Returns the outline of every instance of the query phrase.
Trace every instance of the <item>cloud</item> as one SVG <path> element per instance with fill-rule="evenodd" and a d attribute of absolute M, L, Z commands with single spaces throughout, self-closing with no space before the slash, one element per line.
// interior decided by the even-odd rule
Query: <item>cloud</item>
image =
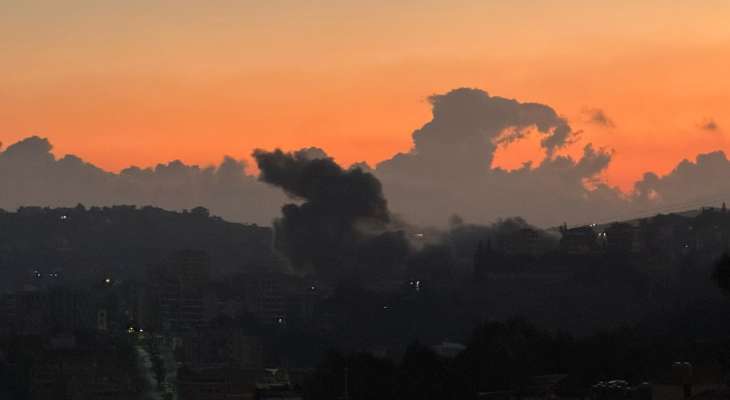
<path fill-rule="evenodd" d="M 542 135 L 541 144 L 549 155 L 557 149 L 566 145 L 572 133 L 571 128 L 564 119 L 558 116 L 552 108 L 538 103 L 521 103 L 515 100 L 492 96 L 480 89 L 460 88 L 441 95 L 434 95 L 429 98 L 432 105 L 433 119 L 412 134 L 413 148 L 407 153 L 401 153 L 379 164 L 376 168 L 383 173 L 400 173 L 417 174 L 420 168 L 430 165 L 439 165 L 438 173 L 442 175 L 461 175 L 465 170 L 478 171 L 489 171 L 498 142 L 509 142 L 523 138 L 533 129 Z M 448 160 L 444 162 L 445 155 Z"/>
<path fill-rule="evenodd" d="M 718 125 L 714 119 L 708 119 L 699 125 L 702 130 L 711 131 L 716 131 L 720 130 Z"/>
<path fill-rule="evenodd" d="M 604 184 L 599 177 L 611 162 L 612 152 L 586 145 L 580 159 L 555 155 L 556 150 L 569 145 L 575 134 L 567 122 L 548 106 L 535 103 L 524 103 L 490 95 L 478 89 L 459 89 L 431 97 L 433 119 L 413 133 L 413 148 L 408 152 L 399 154 L 377 165 L 375 174 L 381 178 L 388 198 L 394 210 L 409 220 L 443 226 L 448 215 L 456 213 L 473 222 L 487 223 L 502 217 L 522 215 L 529 221 L 541 225 L 556 225 L 564 221 L 587 220 L 616 212 L 624 204 L 619 191 Z M 537 166 L 528 163 L 513 172 L 491 166 L 498 143 L 508 145 L 531 134 L 540 135 L 545 157 Z"/>
<path fill-rule="evenodd" d="M 645 174 L 641 180 L 635 183 L 634 190 L 634 201 L 640 204 L 649 205 L 658 210 L 673 211 L 695 208 L 703 206 L 716 206 L 725 201 L 730 201 L 730 162 L 723 151 L 716 151 L 697 155 L 694 161 L 685 159 L 678 163 L 676 167 L 664 176 L 651 172 Z"/>
<path fill-rule="evenodd" d="M 105 171 L 73 155 L 67 155 L 57 160 L 52 153 L 52 145 L 47 139 L 33 136 L 13 144 L 0 153 L 0 208 L 11 209 L 28 205 L 51 206 L 73 206 L 80 203 L 90 206 L 99 206 L 120 204 L 151 205 L 177 210 L 206 206 L 212 213 L 233 221 L 252 222 L 268 225 L 278 213 L 278 207 L 283 201 L 283 196 L 245 173 L 246 164 L 242 161 L 227 157 L 217 166 L 201 167 L 177 161 L 160 164 L 152 168 L 129 167 L 118 174 Z"/>
<path fill-rule="evenodd" d="M 316 147 L 309 147 L 307 148 L 303 148 L 296 151 L 296 156 L 300 158 L 309 160 L 326 159 L 330 157 L 327 154 L 323 149 Z"/>
<path fill-rule="evenodd" d="M 133 166 L 116 173 L 106 171 L 74 155 L 56 156 L 49 140 L 35 136 L 27 138 L 0 150 L 0 207 L 8 209 L 31 205 L 50 206 L 99 206 L 121 204 L 150 205 L 177 210 L 205 206 L 214 214 L 232 221 L 269 224 L 280 215 L 287 196 L 277 186 L 296 199 L 283 210 L 301 213 L 304 203 L 330 209 L 342 217 L 351 215 L 327 202 L 327 196 L 339 197 L 354 207 L 366 207 L 368 213 L 379 211 L 380 218 L 366 213 L 347 219 L 346 230 L 356 225 L 355 233 L 370 232 L 365 238 L 393 232 L 389 225 L 396 219 L 414 224 L 445 226 L 450 215 L 458 214 L 471 223 L 490 223 L 501 218 L 520 216 L 537 226 L 554 226 L 565 221 L 571 224 L 613 220 L 643 212 L 649 214 L 673 207 L 677 209 L 717 204 L 730 197 L 730 163 L 723 152 L 702 153 L 693 160 L 683 160 L 665 176 L 648 170 L 630 193 L 624 193 L 606 183 L 602 176 L 613 160 L 613 151 L 584 144 L 580 154 L 570 157 L 559 150 L 575 145 L 577 135 L 568 122 L 549 106 L 493 96 L 482 90 L 464 88 L 431 96 L 432 118 L 412 133 L 412 148 L 381 162 L 373 168 L 364 163 L 357 163 L 345 169 L 336 164 L 323 149 L 311 147 L 291 153 L 259 153 L 256 161 L 268 171 L 261 177 L 266 183 L 248 173 L 245 161 L 225 156 L 217 166 L 199 166 L 173 161 L 146 168 Z M 506 170 L 492 165 L 498 146 L 508 146 L 529 136 L 539 138 L 544 157 L 538 162 L 526 162 L 518 169 Z M 594 109 L 592 115 L 596 123 L 611 121 L 602 111 Z M 284 163 L 305 176 L 292 176 L 277 163 Z M 702 124 L 705 130 L 719 130 L 717 123 L 711 119 Z M 356 186 L 348 192 L 350 183 L 359 185 L 365 182 L 373 185 Z M 350 248 L 355 254 L 366 246 Z M 375 243 L 393 243 L 384 239 Z"/>
<path fill-rule="evenodd" d="M 615 124 L 612 119 L 608 117 L 604 110 L 596 108 L 592 109 L 586 109 L 583 113 L 586 117 L 587 122 L 600 126 L 610 128 L 614 128 Z"/>

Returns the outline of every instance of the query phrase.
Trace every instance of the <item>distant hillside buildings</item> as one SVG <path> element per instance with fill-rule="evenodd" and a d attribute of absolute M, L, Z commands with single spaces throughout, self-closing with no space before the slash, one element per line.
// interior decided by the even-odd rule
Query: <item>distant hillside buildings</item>
<path fill-rule="evenodd" d="M 577 255 L 604 252 L 614 254 L 632 254 L 649 252 L 670 255 L 681 255 L 697 251 L 719 252 L 730 248 L 730 213 L 724 208 L 703 208 L 696 215 L 686 216 L 680 214 L 658 215 L 653 217 L 625 222 L 616 222 L 605 225 L 596 225 L 568 228 L 564 226 L 560 228 L 560 252 Z"/>

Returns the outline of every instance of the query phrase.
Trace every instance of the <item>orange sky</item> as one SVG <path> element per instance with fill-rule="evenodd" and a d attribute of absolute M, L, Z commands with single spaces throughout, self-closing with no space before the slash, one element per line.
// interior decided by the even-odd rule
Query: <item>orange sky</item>
<path fill-rule="evenodd" d="M 410 147 L 410 133 L 431 118 L 426 96 L 462 86 L 479 87 L 495 95 L 545 103 L 570 120 L 582 139 L 567 152 L 575 152 L 588 142 L 614 149 L 615 157 L 605 179 L 625 189 L 647 169 L 665 173 L 682 158 L 717 149 L 730 150 L 730 23 L 730 2 L 722 1 L 446 1 L 202 1 L 127 1 L 123 2 L 11 0 L 3 3 L 0 19 L 0 137 L 5 145 L 34 133 L 51 139 L 57 154 L 73 153 L 112 171 L 133 164 L 144 166 L 173 159 L 202 164 L 218 162 L 224 154 L 246 159 L 253 148 L 321 146 L 343 164 L 363 160 L 374 163 Z M 498 165 L 513 167 L 536 156 L 537 143 L 528 141 L 503 150 L 497 156 Z M 587 123 L 584 109 L 602 108 L 615 124 L 611 129 Z M 714 131 L 702 130 L 701 125 L 712 118 L 720 128 Z"/>

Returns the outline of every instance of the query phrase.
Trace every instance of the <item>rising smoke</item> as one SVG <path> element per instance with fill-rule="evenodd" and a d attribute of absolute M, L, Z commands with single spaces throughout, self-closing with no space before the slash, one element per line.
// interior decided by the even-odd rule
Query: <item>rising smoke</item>
<path fill-rule="evenodd" d="M 259 180 L 280 188 L 296 202 L 283 205 L 281 217 L 275 220 L 276 248 L 286 254 L 294 266 L 300 270 L 316 272 L 323 276 L 336 277 L 366 269 L 370 273 L 387 273 L 400 264 L 410 250 L 404 232 L 392 230 L 393 220 L 382 191 L 381 184 L 375 176 L 358 168 L 343 169 L 329 157 L 311 157 L 312 151 L 302 151 L 287 153 L 280 150 L 270 151 L 256 150 L 253 154 L 260 170 Z"/>

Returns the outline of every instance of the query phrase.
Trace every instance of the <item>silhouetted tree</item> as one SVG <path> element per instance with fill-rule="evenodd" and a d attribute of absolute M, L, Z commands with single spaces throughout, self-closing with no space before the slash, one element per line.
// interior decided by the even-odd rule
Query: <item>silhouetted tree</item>
<path fill-rule="evenodd" d="M 434 399 L 442 399 L 447 398 L 445 383 L 447 376 L 447 371 L 443 362 L 433 350 L 418 343 L 413 343 L 407 350 L 404 356 L 399 370 L 398 389 L 398 398 L 406 400 L 413 399 L 423 400 Z"/>
<path fill-rule="evenodd" d="M 305 387 L 305 398 L 309 399 L 332 400 L 346 398 L 353 400 L 381 399 L 386 400 L 395 398 L 396 379 L 396 369 L 392 362 L 386 359 L 378 358 L 366 353 L 359 353 L 345 357 L 341 353 L 332 352 L 327 355 L 310 378 Z"/>
<path fill-rule="evenodd" d="M 487 270 L 490 262 L 494 262 L 495 256 L 494 252 L 492 248 L 491 240 L 488 239 L 486 243 L 480 241 L 475 252 L 473 262 L 473 276 L 475 281 L 479 282 L 485 280 L 487 275 Z"/>
<path fill-rule="evenodd" d="M 210 217 L 210 213 L 208 209 L 203 207 L 198 206 L 189 211 L 191 212 L 190 213 L 196 216 L 207 218 Z"/>
<path fill-rule="evenodd" d="M 474 256 L 473 263 L 473 277 L 475 281 L 482 281 L 484 277 L 483 262 L 485 255 L 485 250 L 483 242 L 480 241 L 477 246 Z"/>

